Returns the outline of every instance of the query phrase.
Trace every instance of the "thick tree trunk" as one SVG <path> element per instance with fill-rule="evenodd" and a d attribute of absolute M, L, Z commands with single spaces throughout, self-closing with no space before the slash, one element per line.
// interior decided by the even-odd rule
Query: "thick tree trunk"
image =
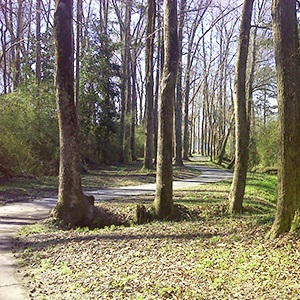
<path fill-rule="evenodd" d="M 275 237 L 284 232 L 294 229 L 299 228 L 300 188 L 300 172 L 299 168 L 300 162 L 299 150 L 300 144 L 300 78 L 299 55 L 299 42 L 296 13 L 296 2 L 288 0 L 272 0 L 272 6 L 273 28 L 277 78 L 278 102 L 279 114 L 279 126 L 280 148 L 278 178 L 278 199 L 276 217 L 270 233 L 270 237 Z"/>
<path fill-rule="evenodd" d="M 156 13 L 155 2 L 154 0 L 148 0 L 148 7 L 147 26 L 146 49 L 146 103 L 146 137 L 144 153 L 144 168 L 149 169 L 153 169 L 153 141 L 154 125 L 153 104 L 154 93 L 153 89 L 154 87 L 153 64 L 154 42 L 155 16 Z"/>
<path fill-rule="evenodd" d="M 178 48 L 177 25 L 177 0 L 164 0 L 164 65 L 161 83 L 161 88 L 158 133 L 158 149 L 157 166 L 156 189 L 156 193 L 155 200 L 153 204 L 155 210 L 155 214 L 158 219 L 162 219 L 170 217 L 172 215 L 173 205 L 173 187 L 172 182 L 173 180 L 172 159 L 173 122 L 173 107 L 175 92 L 176 77 L 178 65 Z"/>
<path fill-rule="evenodd" d="M 88 224 L 94 217 L 96 212 L 95 208 L 86 198 L 83 193 L 81 183 L 80 154 L 79 149 L 78 124 L 74 98 L 74 77 L 73 54 L 73 33 L 72 22 L 73 0 L 57 0 L 54 21 L 56 72 L 55 77 L 56 97 L 59 123 L 60 145 L 59 191 L 58 202 L 53 212 L 54 217 L 65 223 L 77 226 Z"/>
<path fill-rule="evenodd" d="M 239 45 L 236 66 L 235 89 L 235 130 L 236 138 L 235 161 L 235 169 L 229 198 L 230 204 L 229 211 L 232 213 L 242 213 L 243 209 L 243 199 L 245 190 L 248 162 L 249 130 L 249 124 L 246 109 L 246 71 L 249 42 L 250 29 L 251 25 L 251 19 L 254 0 L 245 0 L 244 3 L 241 23 L 239 41 Z"/>

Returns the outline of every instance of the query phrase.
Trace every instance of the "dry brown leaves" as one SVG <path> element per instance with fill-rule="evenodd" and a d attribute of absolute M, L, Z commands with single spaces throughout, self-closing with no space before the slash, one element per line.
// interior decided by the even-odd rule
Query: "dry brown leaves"
<path fill-rule="evenodd" d="M 23 262 L 22 274 L 33 299 L 205 299 L 300 299 L 300 239 L 295 235 L 290 234 L 273 241 L 266 241 L 264 237 L 269 227 L 265 225 L 258 225 L 249 217 L 234 218 L 222 217 L 213 217 L 195 221 L 154 223 L 124 228 L 113 227 L 94 231 L 77 230 L 65 231 L 50 228 L 45 232 L 40 232 L 18 240 L 19 249 L 27 249 L 19 255 Z"/>

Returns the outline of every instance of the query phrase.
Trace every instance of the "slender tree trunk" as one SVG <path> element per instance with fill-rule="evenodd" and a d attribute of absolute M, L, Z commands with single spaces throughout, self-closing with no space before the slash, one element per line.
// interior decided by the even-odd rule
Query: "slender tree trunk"
<path fill-rule="evenodd" d="M 154 109 L 154 157 L 155 165 L 157 162 L 157 158 L 158 138 L 158 113 L 159 91 L 160 84 L 161 70 L 163 69 L 163 62 L 162 64 L 163 57 L 163 53 L 162 55 L 163 50 L 162 35 L 160 32 L 158 36 L 157 57 L 157 66 L 156 71 L 155 88 Z M 162 67 L 158 67 L 161 66 L 162 66 Z"/>
<path fill-rule="evenodd" d="M 153 115 L 153 101 L 154 95 L 153 90 L 154 86 L 153 65 L 154 43 L 155 16 L 156 12 L 154 0 L 148 0 L 148 12 L 147 21 L 146 54 L 146 108 L 146 137 L 144 153 L 144 168 L 149 169 L 153 169 L 153 134 L 154 130 Z"/>
<path fill-rule="evenodd" d="M 187 65 L 189 66 L 186 72 L 185 88 L 184 107 L 184 115 L 183 120 L 184 118 L 183 133 L 183 159 L 188 161 L 189 157 L 189 110 L 189 106 L 190 86 L 190 77 L 191 53 L 189 49 L 188 54 L 187 61 Z"/>
<path fill-rule="evenodd" d="M 131 135 L 131 131 L 132 111 L 131 86 L 131 77 L 130 73 L 131 67 L 131 52 L 130 48 L 131 44 L 131 35 L 130 30 L 131 22 L 132 4 L 132 0 L 126 0 L 125 18 L 125 22 L 124 43 L 124 65 L 125 71 L 124 75 L 125 83 L 125 125 L 124 144 L 123 144 L 125 156 L 125 161 L 129 161 L 132 160 Z"/>
<path fill-rule="evenodd" d="M 153 204 L 156 216 L 159 219 L 163 219 L 171 216 L 173 208 L 173 181 L 172 158 L 173 122 L 173 107 L 175 92 L 176 77 L 178 68 L 178 47 L 177 24 L 177 0 L 164 0 L 164 65 L 161 83 L 160 108 L 159 112 L 158 141 L 157 173 L 156 182 L 156 193 L 155 200 Z"/>
<path fill-rule="evenodd" d="M 241 24 L 240 30 L 238 54 L 237 55 L 235 85 L 235 130 L 236 138 L 235 161 L 235 169 L 229 198 L 230 202 L 230 206 L 229 209 L 231 213 L 242 213 L 243 209 L 243 200 L 245 189 L 248 163 L 249 129 L 249 124 L 247 116 L 246 107 L 246 71 L 249 42 L 250 29 L 251 25 L 251 19 L 254 0 L 245 0 L 244 3 Z"/>
<path fill-rule="evenodd" d="M 182 153 L 182 106 L 183 96 L 182 77 L 183 73 L 182 68 L 182 52 L 183 44 L 182 46 L 183 38 L 183 29 L 185 16 L 186 4 L 186 0 L 181 0 L 180 7 L 180 13 L 178 27 L 178 39 L 179 45 L 178 49 L 179 55 L 179 61 L 177 79 L 177 86 L 176 93 L 177 91 L 177 96 L 175 100 L 175 165 L 179 166 L 183 166 Z"/>
<path fill-rule="evenodd" d="M 54 22 L 56 70 L 55 77 L 56 97 L 59 123 L 60 145 L 60 156 L 59 187 L 58 202 L 53 212 L 54 217 L 65 223 L 77 226 L 88 224 L 95 217 L 95 208 L 87 199 L 84 195 L 82 190 L 81 181 L 80 154 L 78 132 L 78 123 L 74 98 L 74 85 L 73 46 L 73 0 L 57 0 Z"/>
<path fill-rule="evenodd" d="M 234 120 L 234 114 L 233 114 L 230 120 L 229 126 L 228 127 L 227 132 L 223 139 L 218 160 L 218 164 L 221 165 L 224 158 L 227 142 L 230 135 L 232 129 L 232 125 Z"/>
<path fill-rule="evenodd" d="M 6 94 L 7 94 L 8 88 L 7 67 L 7 57 L 6 40 L 6 35 L 8 30 L 7 30 L 6 26 L 2 23 L 1 30 L 1 41 L 3 57 L 2 56 L 3 62 L 3 93 Z M 5 13 L 6 15 L 6 10 Z"/>
<path fill-rule="evenodd" d="M 41 79 L 41 0 L 36 0 L 36 77 L 37 83 L 39 86 Z"/>
<path fill-rule="evenodd" d="M 297 26 L 296 7 L 296 2 L 287 0 L 272 0 L 272 6 L 273 28 L 277 78 L 278 101 L 279 115 L 279 130 L 280 148 L 279 159 L 278 182 L 278 198 L 276 215 L 274 223 L 270 232 L 270 237 L 273 238 L 284 232 L 298 228 L 300 225 L 299 219 L 300 199 L 300 172 L 299 168 L 300 162 L 299 150 L 300 140 L 300 92 L 299 39 Z"/>
<path fill-rule="evenodd" d="M 113 1 L 113 4 L 117 13 L 120 25 L 121 38 L 123 42 L 124 46 L 122 53 L 122 70 L 120 104 L 120 162 L 124 163 L 129 161 L 131 156 L 131 138 L 130 140 L 131 131 L 130 127 L 132 118 L 131 113 L 131 89 L 130 68 L 131 64 L 130 53 L 130 47 L 131 41 L 130 30 L 132 6 L 132 0 L 128 0 L 125 4 L 125 19 L 123 23 L 117 3 Z"/>
<path fill-rule="evenodd" d="M 76 52 L 75 59 L 76 63 L 75 68 L 75 73 L 76 71 L 75 78 L 76 81 L 75 86 L 75 102 L 77 110 L 77 114 L 78 113 L 79 107 L 80 84 L 80 58 L 81 48 L 82 28 L 82 12 L 83 14 L 82 0 L 77 0 L 77 13 L 76 34 Z"/>
<path fill-rule="evenodd" d="M 20 83 L 21 71 L 21 36 L 23 24 L 23 13 L 22 15 L 23 7 L 23 2 L 22 0 L 18 0 L 17 22 L 16 39 L 15 43 L 16 43 L 15 59 L 14 64 L 14 89 L 18 87 Z"/>
<path fill-rule="evenodd" d="M 134 59 L 134 60 L 131 64 L 131 70 L 132 76 L 131 74 L 132 82 L 132 89 L 131 96 L 132 100 L 131 115 L 131 132 L 130 136 L 131 140 L 131 155 L 132 161 L 137 161 L 136 146 L 136 137 L 135 139 L 136 133 L 136 125 L 137 119 L 136 121 L 137 111 L 137 101 L 136 82 L 136 59 Z"/>

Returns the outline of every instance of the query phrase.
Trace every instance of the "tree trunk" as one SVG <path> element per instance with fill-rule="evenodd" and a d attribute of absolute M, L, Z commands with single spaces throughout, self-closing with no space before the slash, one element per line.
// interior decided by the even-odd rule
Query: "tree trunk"
<path fill-rule="evenodd" d="M 83 194 L 81 183 L 80 152 L 79 148 L 78 127 L 78 123 L 74 98 L 74 85 L 73 46 L 73 29 L 72 25 L 73 11 L 73 0 L 57 0 L 54 21 L 56 72 L 55 77 L 56 97 L 59 123 L 60 145 L 60 156 L 59 187 L 58 202 L 53 212 L 54 217 L 65 223 L 80 226 L 87 224 L 94 218 L 96 210 Z"/>
<path fill-rule="evenodd" d="M 227 142 L 231 132 L 232 126 L 234 119 L 234 114 L 233 114 L 230 120 L 229 126 L 228 127 L 227 132 L 223 139 L 218 160 L 218 165 L 222 165 L 222 162 L 224 158 Z"/>
<path fill-rule="evenodd" d="M 5 18 L 4 22 L 1 22 L 1 44 L 2 48 L 3 70 L 3 93 L 6 94 L 7 94 L 8 89 L 7 62 L 7 44 L 6 37 L 8 30 L 6 26 L 6 22 L 7 18 L 6 16 L 7 14 L 7 10 L 5 5 L 4 10 L 4 18 Z"/>
<path fill-rule="evenodd" d="M 183 74 L 182 67 L 182 57 L 183 47 L 182 43 L 183 39 L 183 30 L 185 15 L 186 4 L 186 0 L 181 0 L 180 7 L 180 14 L 178 26 L 178 45 L 179 43 L 178 51 L 179 61 L 177 79 L 177 96 L 175 100 L 175 165 L 179 166 L 183 166 L 182 153 L 182 104 L 183 98 L 182 75 Z"/>
<path fill-rule="evenodd" d="M 36 71 L 36 77 L 37 83 L 39 86 L 41 79 L 41 0 L 37 0 L 36 3 Z"/>
<path fill-rule="evenodd" d="M 83 11 L 82 0 L 77 0 L 77 15 L 76 34 L 76 55 L 75 59 L 76 63 L 75 68 L 76 75 L 75 76 L 76 83 L 75 84 L 76 89 L 75 92 L 75 102 L 78 113 L 79 105 L 80 83 L 80 60 L 81 48 L 82 28 L 82 15 Z"/>
<path fill-rule="evenodd" d="M 156 11 L 155 6 L 155 0 L 148 0 L 148 7 L 147 26 L 146 49 L 146 101 L 146 137 L 144 153 L 144 168 L 149 169 L 153 169 L 153 134 L 154 130 L 153 117 L 153 102 L 154 94 L 153 90 L 154 86 L 153 65 L 154 40 L 155 18 Z"/>
<path fill-rule="evenodd" d="M 173 208 L 173 181 L 172 158 L 173 122 L 173 107 L 175 92 L 176 77 L 178 66 L 178 48 L 177 25 L 177 0 L 164 0 L 164 65 L 161 83 L 161 88 L 158 133 L 158 149 L 157 166 L 156 189 L 156 195 L 153 205 L 155 210 L 155 214 L 158 219 L 163 219 L 171 216 Z"/>
<path fill-rule="evenodd" d="M 272 238 L 276 237 L 282 233 L 299 227 L 300 189 L 300 173 L 299 169 L 300 161 L 299 151 L 300 139 L 300 78 L 299 55 L 299 42 L 296 13 L 296 2 L 287 0 L 272 0 L 272 6 L 273 28 L 277 78 L 278 101 L 279 117 L 279 131 L 280 147 L 279 158 L 278 181 L 278 198 L 276 215 L 275 220 L 269 235 Z"/>
<path fill-rule="evenodd" d="M 184 122 L 183 129 L 183 159 L 185 160 L 189 160 L 189 104 L 190 84 L 190 72 L 191 71 L 187 70 L 185 86 L 184 108 L 184 116 L 183 118 Z M 190 51 L 188 54 L 188 65 L 190 62 Z"/>
<path fill-rule="evenodd" d="M 132 160 L 131 136 L 131 128 L 132 114 L 131 81 L 131 77 L 130 73 L 131 67 L 131 52 L 130 48 L 131 44 L 131 39 L 130 28 L 131 22 L 132 4 L 132 0 L 126 0 L 125 17 L 125 21 L 124 44 L 124 68 L 125 74 L 124 72 L 125 86 L 125 126 L 124 145 L 123 143 L 125 158 L 125 162 Z"/>
<path fill-rule="evenodd" d="M 132 161 L 137 161 L 136 146 L 136 136 L 137 110 L 137 96 L 136 89 L 137 91 L 136 84 L 136 59 L 131 63 L 131 67 L 132 89 L 131 96 L 132 100 L 131 115 L 131 132 L 130 136 L 131 140 L 131 155 Z"/>
<path fill-rule="evenodd" d="M 243 209 L 243 200 L 245 189 L 247 172 L 248 162 L 249 130 L 249 124 L 246 109 L 246 71 L 249 42 L 250 29 L 251 25 L 251 19 L 254 0 L 245 0 L 244 3 L 241 24 L 240 30 L 238 54 L 237 55 L 235 85 L 235 130 L 236 137 L 235 160 L 235 169 L 229 197 L 230 205 L 229 209 L 231 213 L 242 213 Z"/>
<path fill-rule="evenodd" d="M 23 24 L 23 13 L 22 15 L 23 7 L 23 2 L 22 0 L 18 0 L 17 22 L 16 39 L 15 61 L 14 62 L 14 79 L 13 81 L 14 85 L 14 89 L 15 89 L 20 85 L 21 69 L 21 36 Z"/>

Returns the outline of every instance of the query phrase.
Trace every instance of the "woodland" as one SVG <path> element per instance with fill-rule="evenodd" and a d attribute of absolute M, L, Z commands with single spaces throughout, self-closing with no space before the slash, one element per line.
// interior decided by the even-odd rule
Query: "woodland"
<path fill-rule="evenodd" d="M 2 0 L 0 4 L 1 39 L 0 62 L 0 110 L 0 168 L 2 197 L 23 198 L 21 190 L 31 197 L 39 197 L 58 186 L 58 200 L 49 220 L 23 228 L 14 241 L 22 267 L 22 276 L 30 291 L 32 299 L 258 299 L 298 299 L 300 202 L 299 150 L 300 140 L 300 86 L 298 1 L 285 0 L 162 0 L 48 0 Z M 83 188 L 119 185 L 131 176 L 140 184 L 144 179 L 157 182 L 155 196 L 149 195 L 117 200 L 101 205 L 83 193 Z M 197 171 L 188 171 L 187 164 L 216 166 L 232 170 L 234 179 L 178 191 L 173 191 L 172 178 L 190 172 L 187 177 L 197 176 Z M 115 169 L 122 178 L 118 183 Z M 102 181 L 105 172 L 108 182 Z"/>
<path fill-rule="evenodd" d="M 147 124 L 153 124 L 153 137 L 147 143 L 153 142 L 151 158 L 145 162 L 146 167 L 152 167 L 152 157 L 156 155 L 158 98 L 163 59 L 162 46 L 163 2 L 156 1 L 152 12 L 147 10 L 147 1 L 92 1 L 77 1 L 74 5 L 74 36 L 75 92 L 79 121 L 81 156 L 84 165 L 103 164 L 133 161 L 144 156 Z M 58 174 L 59 149 L 57 117 L 54 84 L 55 57 L 54 52 L 54 1 L 8 1 L 1 1 L 1 107 L 2 111 L 1 126 L 1 169 L 7 176 L 15 174 L 52 175 Z M 214 161 L 232 160 L 234 156 L 233 101 L 234 95 L 234 76 L 242 1 L 184 1 L 178 4 L 178 24 L 180 66 L 176 83 L 175 124 L 178 129 L 174 142 L 174 156 L 177 165 L 194 153 L 208 156 Z M 276 81 L 271 22 L 270 1 L 255 1 L 253 11 L 247 70 L 247 98 L 251 98 L 251 136 L 249 169 L 265 170 L 277 169 L 277 149 L 276 145 L 277 121 Z M 121 138 L 126 132 L 126 138 Z"/>

